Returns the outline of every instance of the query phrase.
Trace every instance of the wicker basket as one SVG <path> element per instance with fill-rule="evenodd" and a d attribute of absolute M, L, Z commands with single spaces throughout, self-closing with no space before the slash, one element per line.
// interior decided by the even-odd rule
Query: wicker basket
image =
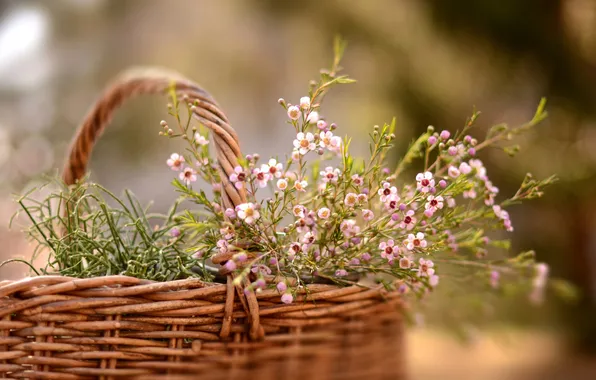
<path fill-rule="evenodd" d="M 196 278 L 160 283 L 122 276 L 80 279 L 57 276 L 47 276 L 0 282 L 0 378 L 63 379 L 196 379 L 246 379 L 252 377 L 262 379 L 404 379 L 403 330 L 399 295 L 380 288 L 346 287 L 324 284 L 312 284 L 290 305 L 282 304 L 278 293 L 274 290 L 246 293 L 234 285 L 232 276 L 228 274 L 226 284 L 206 283 Z M 193 116 L 210 129 L 223 179 L 222 194 L 225 208 L 245 202 L 247 196 L 225 180 L 237 164 L 240 151 L 237 135 L 211 96 L 194 83 L 175 73 L 159 70 L 137 70 L 123 76 L 112 85 L 87 116 L 74 140 L 63 176 L 66 183 L 71 184 L 84 176 L 93 145 L 109 121 L 114 110 L 128 98 L 145 93 L 166 93 L 172 84 L 195 105 Z M 218 257 L 214 261 L 219 264 L 230 258 Z"/>

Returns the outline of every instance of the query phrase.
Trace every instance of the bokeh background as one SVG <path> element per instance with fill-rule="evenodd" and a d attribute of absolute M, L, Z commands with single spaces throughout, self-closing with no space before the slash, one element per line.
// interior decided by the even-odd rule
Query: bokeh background
<path fill-rule="evenodd" d="M 465 345 L 431 322 L 410 330 L 408 355 L 413 379 L 596 379 L 596 185 L 596 0 L 308 0 L 296 1 L 264 0 L 56 0 L 50 1 L 0 0 L 0 260 L 31 255 L 31 249 L 18 229 L 8 230 L 8 221 L 16 209 L 13 195 L 61 166 L 67 144 L 86 111 L 112 77 L 132 65 L 157 65 L 175 69 L 203 84 L 217 98 L 238 131 L 246 153 L 258 152 L 265 157 L 284 153 L 283 140 L 289 145 L 292 132 L 286 128 L 284 111 L 275 103 L 280 96 L 294 102 L 307 91 L 308 81 L 331 62 L 333 36 L 340 34 L 350 42 L 343 67 L 358 83 L 333 90 L 325 104 L 324 115 L 355 138 L 355 153 L 366 153 L 365 135 L 375 125 L 397 118 L 398 153 L 428 125 L 455 130 L 462 125 L 474 106 L 483 112 L 477 133 L 497 122 L 516 124 L 530 119 L 541 96 L 548 97 L 549 120 L 519 141 L 523 149 L 514 161 L 496 150 L 482 154 L 494 182 L 507 194 L 513 193 L 527 171 L 541 178 L 556 172 L 561 179 L 542 199 L 513 208 L 513 251 L 536 249 L 539 259 L 550 264 L 553 275 L 570 280 L 581 290 L 578 302 L 572 305 L 555 300 L 536 310 L 517 303 L 505 304 L 506 323 L 490 324 Z M 158 137 L 159 121 L 167 115 L 163 98 L 134 100 L 119 112 L 95 151 L 91 167 L 93 180 L 117 192 L 129 187 L 145 202 L 155 201 L 155 210 L 164 211 L 175 197 L 164 160 L 177 146 Z M 25 277 L 27 268 L 13 264 L 0 268 L 0 279 Z M 449 300 L 438 300 L 440 307 L 449 307 Z"/>

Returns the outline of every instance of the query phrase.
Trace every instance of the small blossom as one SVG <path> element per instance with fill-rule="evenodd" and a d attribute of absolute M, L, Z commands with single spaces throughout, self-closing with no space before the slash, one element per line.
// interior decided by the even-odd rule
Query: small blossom
<path fill-rule="evenodd" d="M 402 269 L 407 269 L 411 268 L 412 264 L 412 262 L 410 259 L 406 257 L 402 257 L 399 261 L 399 267 Z"/>
<path fill-rule="evenodd" d="M 286 189 L 288 185 L 288 183 L 286 179 L 279 179 L 277 182 L 277 188 L 282 191 Z"/>
<path fill-rule="evenodd" d="M 412 210 L 410 210 L 406 212 L 405 216 L 401 222 L 400 221 L 399 227 L 402 229 L 410 230 L 414 228 L 417 219 L 414 216 L 415 212 Z"/>
<path fill-rule="evenodd" d="M 344 200 L 344 204 L 349 207 L 352 207 L 357 203 L 358 199 L 358 195 L 354 193 L 347 193 Z"/>
<path fill-rule="evenodd" d="M 234 172 L 230 175 L 229 179 L 234 185 L 237 189 L 241 189 L 244 187 L 244 183 L 246 180 L 246 174 L 241 166 L 237 166 L 234 168 Z"/>
<path fill-rule="evenodd" d="M 236 213 L 235 213 L 234 209 L 230 208 L 227 208 L 224 212 L 224 214 L 227 218 L 232 219 L 236 217 Z"/>
<path fill-rule="evenodd" d="M 471 156 L 475 156 L 476 152 L 476 149 L 472 147 L 468 149 L 468 154 Z"/>
<path fill-rule="evenodd" d="M 237 268 L 236 263 L 232 260 L 228 260 L 224 265 L 227 270 L 229 271 L 233 271 Z"/>
<path fill-rule="evenodd" d="M 298 161 L 300 158 L 300 154 L 299 150 L 296 149 L 292 151 L 291 156 L 292 160 L 294 161 Z"/>
<path fill-rule="evenodd" d="M 293 297 L 291 293 L 284 293 L 281 297 L 281 299 L 282 303 L 287 304 L 291 304 L 293 301 Z"/>
<path fill-rule="evenodd" d="M 381 187 L 377 192 L 380 197 L 381 202 L 385 203 L 391 195 L 397 196 L 397 202 L 401 199 L 397 195 L 397 188 L 386 181 L 384 181 L 381 186 Z"/>
<path fill-rule="evenodd" d="M 295 217 L 304 218 L 305 216 L 305 212 L 306 210 L 304 206 L 300 205 L 295 205 L 292 209 L 293 214 Z"/>
<path fill-rule="evenodd" d="M 433 145 L 437 143 L 437 138 L 433 135 L 431 135 L 428 139 L 428 144 L 432 146 Z"/>
<path fill-rule="evenodd" d="M 427 201 L 425 205 L 425 209 L 427 210 L 431 210 L 434 212 L 439 209 L 442 209 L 444 204 L 444 200 L 442 196 L 436 196 L 430 195 L 427 197 Z"/>
<path fill-rule="evenodd" d="M 290 119 L 295 121 L 299 119 L 301 114 L 300 109 L 296 106 L 289 106 L 287 110 L 287 114 Z"/>
<path fill-rule="evenodd" d="M 331 213 L 329 208 L 323 207 L 324 208 L 320 208 L 317 213 L 318 217 L 322 219 L 327 219 L 330 217 Z"/>
<path fill-rule="evenodd" d="M 167 161 L 167 165 L 173 170 L 176 171 L 180 171 L 182 168 L 185 161 L 184 157 L 180 155 L 177 153 L 172 153 L 170 157 Z"/>
<path fill-rule="evenodd" d="M 369 221 L 373 219 L 374 217 L 374 212 L 368 209 L 363 209 L 362 212 L 362 216 L 365 221 Z"/>
<path fill-rule="evenodd" d="M 399 203 L 400 197 L 395 194 L 391 194 L 387 199 L 386 197 L 385 206 L 388 210 L 395 210 L 399 207 Z"/>
<path fill-rule="evenodd" d="M 341 152 L 342 141 L 341 137 L 337 136 L 333 136 L 331 139 L 330 145 L 327 147 L 330 151 L 335 153 L 338 154 Z"/>
<path fill-rule="evenodd" d="M 351 176 L 352 182 L 354 185 L 359 187 L 360 186 L 363 184 L 363 179 L 360 175 L 356 174 L 355 174 Z"/>
<path fill-rule="evenodd" d="M 447 182 L 444 180 L 440 180 L 438 184 L 439 184 L 440 187 L 444 189 L 445 188 L 447 187 Z"/>
<path fill-rule="evenodd" d="M 432 173 L 427 171 L 427 172 L 423 173 L 419 173 L 416 177 L 417 184 L 417 188 L 420 192 L 425 193 L 429 192 L 431 188 L 433 188 L 435 184 Z"/>
<path fill-rule="evenodd" d="M 279 164 L 276 159 L 271 158 L 268 162 L 268 164 L 263 164 L 261 167 L 261 171 L 266 172 L 268 172 L 272 177 L 279 178 L 282 176 L 283 166 L 280 162 Z"/>
<path fill-rule="evenodd" d="M 448 148 L 448 154 L 451 156 L 456 156 L 458 153 L 458 151 L 457 147 L 453 146 L 452 146 Z"/>
<path fill-rule="evenodd" d="M 319 120 L 317 123 L 317 127 L 319 130 L 326 131 L 327 129 L 328 124 L 327 123 L 325 120 Z"/>
<path fill-rule="evenodd" d="M 311 231 L 309 231 L 303 236 L 302 241 L 302 242 L 308 246 L 312 245 L 314 242 L 316 238 L 315 234 Z"/>
<path fill-rule="evenodd" d="M 287 286 L 285 282 L 281 281 L 279 282 L 278 282 L 276 286 L 277 290 L 281 293 L 285 292 L 287 290 Z"/>
<path fill-rule="evenodd" d="M 340 229 L 343 233 L 345 237 L 352 237 L 354 236 L 360 232 L 360 227 L 356 225 L 356 221 L 355 220 L 347 219 L 349 220 L 344 220 L 340 225 Z"/>
<path fill-rule="evenodd" d="M 238 217 L 246 222 L 246 223 L 251 224 L 260 217 L 260 213 L 256 208 L 254 204 L 249 202 L 250 203 L 244 203 L 239 205 L 236 210 Z"/>
<path fill-rule="evenodd" d="M 304 180 L 300 181 L 296 181 L 294 184 L 294 188 L 298 191 L 302 192 L 306 191 L 306 187 L 308 186 L 308 182 Z"/>
<path fill-rule="evenodd" d="M 392 258 L 398 254 L 399 252 L 398 247 L 395 247 L 395 243 L 394 240 L 390 239 L 385 242 L 381 242 L 379 245 L 379 249 L 381 250 L 381 257 L 384 258 Z"/>
<path fill-rule="evenodd" d="M 317 111 L 312 111 L 308 114 L 307 121 L 308 123 L 315 124 L 319 121 L 319 115 Z"/>
<path fill-rule="evenodd" d="M 418 275 L 421 277 L 429 277 L 433 276 L 435 272 L 434 268 L 434 264 L 431 260 L 427 260 L 423 258 L 420 258 L 419 261 Z"/>
<path fill-rule="evenodd" d="M 464 162 L 462 162 L 459 167 L 459 171 L 463 174 L 466 175 L 472 172 L 472 168 L 468 163 Z"/>
<path fill-rule="evenodd" d="M 491 271 L 490 276 L 490 283 L 491 287 L 496 289 L 499 285 L 500 273 L 497 271 Z"/>
<path fill-rule="evenodd" d="M 321 131 L 319 135 L 320 138 L 319 143 L 320 147 L 328 149 L 332 148 L 332 143 L 334 135 L 331 131 Z"/>
<path fill-rule="evenodd" d="M 338 269 L 337 271 L 336 269 L 335 276 L 338 277 L 344 277 L 348 275 L 348 272 L 344 269 Z"/>
<path fill-rule="evenodd" d="M 412 250 L 416 248 L 425 248 L 427 245 L 427 241 L 423 238 L 425 237 L 424 233 L 419 232 L 415 235 L 413 234 L 409 234 L 407 238 L 404 242 L 404 244 L 408 250 Z"/>
<path fill-rule="evenodd" d="M 187 167 L 179 174 L 179 178 L 188 186 L 191 182 L 195 182 L 197 179 L 196 171 L 193 169 L 189 167 Z"/>
<path fill-rule="evenodd" d="M 314 135 L 309 132 L 307 133 L 299 132 L 296 137 L 293 143 L 294 147 L 298 150 L 301 155 L 304 155 L 309 152 L 316 149 L 316 145 L 314 142 Z"/>
<path fill-rule="evenodd" d="M 173 227 L 170 231 L 170 235 L 173 237 L 179 237 L 181 233 L 180 229 L 177 227 Z"/>
<path fill-rule="evenodd" d="M 305 110 L 309 109 L 311 104 L 310 97 L 306 96 L 300 98 L 300 103 L 299 101 L 300 107 L 301 109 Z"/>
<path fill-rule="evenodd" d="M 476 190 L 473 188 L 471 188 L 471 189 L 463 191 L 462 195 L 463 195 L 464 198 L 469 199 L 475 199 L 477 196 Z"/>
<path fill-rule="evenodd" d="M 448 207 L 450 208 L 454 208 L 456 206 L 456 202 L 454 198 L 452 197 L 446 197 L 446 202 Z"/>
<path fill-rule="evenodd" d="M 440 138 L 443 140 L 445 140 L 449 139 L 450 135 L 450 132 L 446 130 L 442 130 L 440 134 Z"/>
<path fill-rule="evenodd" d="M 455 178 L 459 177 L 460 173 L 459 169 L 457 167 L 453 166 L 449 166 L 448 171 L 448 173 L 450 177 Z"/>
<path fill-rule="evenodd" d="M 205 146 L 205 145 L 209 144 L 209 140 L 207 140 L 204 136 L 197 132 L 194 136 L 195 140 L 196 143 L 201 146 Z"/>
<path fill-rule="evenodd" d="M 429 285 L 432 287 L 436 287 L 439 283 L 439 276 L 434 274 L 429 277 Z"/>
<path fill-rule="evenodd" d="M 325 168 L 325 170 L 320 172 L 321 177 L 323 182 L 327 183 L 331 182 L 332 183 L 337 183 L 340 174 L 340 170 L 338 168 L 334 168 L 330 166 Z"/>
<path fill-rule="evenodd" d="M 216 244 L 218 249 L 220 253 L 227 253 L 229 250 L 228 242 L 225 240 L 221 239 L 219 240 L 218 240 Z"/>
<path fill-rule="evenodd" d="M 271 178 L 271 176 L 268 171 L 264 171 L 261 169 L 253 169 L 252 173 L 255 180 L 260 188 L 263 188 L 267 186 L 268 182 Z"/>

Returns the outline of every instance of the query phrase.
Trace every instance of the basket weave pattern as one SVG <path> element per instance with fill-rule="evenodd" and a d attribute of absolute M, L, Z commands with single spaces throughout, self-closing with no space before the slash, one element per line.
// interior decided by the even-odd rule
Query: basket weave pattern
<path fill-rule="evenodd" d="M 14 282 L 0 282 L 0 378 L 69 379 L 165 378 L 172 379 L 243 379 L 256 376 L 260 379 L 403 379 L 402 326 L 399 295 L 381 288 L 349 287 L 321 284 L 306 285 L 292 305 L 282 304 L 278 291 L 244 292 L 245 284 L 235 284 L 232 274 L 227 273 L 227 284 L 216 284 L 190 279 L 159 283 L 124 276 L 78 279 L 59 276 L 42 276 Z M 66 184 L 73 184 L 85 174 L 93 146 L 109 122 L 114 111 L 128 98 L 147 93 L 166 94 L 173 86 L 178 95 L 193 105 L 193 116 L 211 130 L 221 178 L 223 206 L 232 208 L 246 201 L 246 194 L 229 183 L 228 179 L 241 154 L 237 135 L 213 98 L 199 86 L 176 73 L 162 70 L 134 70 L 119 78 L 103 95 L 84 120 L 73 141 L 63 175 Z M 220 265 L 230 258 L 225 254 L 214 257 L 213 262 Z"/>

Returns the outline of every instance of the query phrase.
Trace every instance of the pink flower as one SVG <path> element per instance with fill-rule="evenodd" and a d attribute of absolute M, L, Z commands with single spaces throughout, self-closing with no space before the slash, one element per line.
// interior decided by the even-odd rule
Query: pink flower
<path fill-rule="evenodd" d="M 453 178 L 455 178 L 459 177 L 460 173 L 459 169 L 458 168 L 453 166 L 449 166 L 448 171 L 449 176 Z"/>
<path fill-rule="evenodd" d="M 253 174 L 255 180 L 260 188 L 263 188 L 267 186 L 268 182 L 271 178 L 271 176 L 268 171 L 263 171 L 259 169 L 253 169 L 252 175 Z"/>
<path fill-rule="evenodd" d="M 327 122 L 324 120 L 319 120 L 317 123 L 317 128 L 320 130 L 327 130 L 327 126 L 328 126 Z"/>
<path fill-rule="evenodd" d="M 246 180 L 246 174 L 241 166 L 236 166 L 233 173 L 229 176 L 230 182 L 232 182 L 237 189 L 241 189 L 244 187 L 244 183 Z"/>
<path fill-rule="evenodd" d="M 412 264 L 412 262 L 410 259 L 406 257 L 402 257 L 399 261 L 399 267 L 402 269 L 407 269 L 411 268 Z"/>
<path fill-rule="evenodd" d="M 277 182 L 277 188 L 282 191 L 286 189 L 288 185 L 288 183 L 286 179 L 279 179 Z"/>
<path fill-rule="evenodd" d="M 356 225 L 356 221 L 355 220 L 347 219 L 349 220 L 344 220 L 340 225 L 340 229 L 343 233 L 345 237 L 352 237 L 354 236 L 360 232 L 360 227 Z"/>
<path fill-rule="evenodd" d="M 293 298 L 292 294 L 288 293 L 284 293 L 281 297 L 281 301 L 285 304 L 290 304 L 293 302 Z"/>
<path fill-rule="evenodd" d="M 276 159 L 271 158 L 268 162 L 268 164 L 263 164 L 261 167 L 261 171 L 266 172 L 268 172 L 272 177 L 279 178 L 282 176 L 283 166 L 282 164 L 277 162 Z"/>
<path fill-rule="evenodd" d="M 332 143 L 334 135 L 331 131 L 321 131 L 319 135 L 320 139 L 319 143 L 320 147 L 328 149 L 332 148 Z"/>
<path fill-rule="evenodd" d="M 189 167 L 187 167 L 179 174 L 179 178 L 188 186 L 191 182 L 195 182 L 197 180 L 197 176 L 195 170 Z"/>
<path fill-rule="evenodd" d="M 392 258 L 398 256 L 399 252 L 399 250 L 396 246 L 395 248 L 395 244 L 394 240 L 390 239 L 385 242 L 381 242 L 379 245 L 379 249 L 381 250 L 381 257 L 384 258 Z"/>
<path fill-rule="evenodd" d="M 306 210 L 304 206 L 300 205 L 295 205 L 292 209 L 293 214 L 295 217 L 304 218 L 305 216 L 305 212 Z"/>
<path fill-rule="evenodd" d="M 440 134 L 440 138 L 443 140 L 447 140 L 450 136 L 450 132 L 446 130 L 442 130 Z"/>
<path fill-rule="evenodd" d="M 224 265 L 227 270 L 231 272 L 232 271 L 234 271 L 237 267 L 234 261 L 232 260 L 228 260 Z"/>
<path fill-rule="evenodd" d="M 316 238 L 315 234 L 311 231 L 310 231 L 306 233 L 305 234 L 302 239 L 302 241 L 305 245 L 309 246 L 313 244 Z"/>
<path fill-rule="evenodd" d="M 434 274 L 429 277 L 429 285 L 432 287 L 436 287 L 439 283 L 439 276 Z"/>
<path fill-rule="evenodd" d="M 385 201 L 385 207 L 389 210 L 395 210 L 399 207 L 399 203 L 400 197 L 395 194 L 392 194 L 388 196 Z"/>
<path fill-rule="evenodd" d="M 414 216 L 415 213 L 414 210 L 410 210 L 405 213 L 405 215 L 404 219 L 400 222 L 399 227 L 402 229 L 406 228 L 404 229 L 410 230 L 414 228 L 417 219 Z"/>
<path fill-rule="evenodd" d="M 348 272 L 344 269 L 338 269 L 335 273 L 336 277 L 344 277 L 348 275 Z"/>
<path fill-rule="evenodd" d="M 306 187 L 308 186 L 308 182 L 304 180 L 300 181 L 296 181 L 294 184 L 294 188 L 298 191 L 302 192 L 306 191 Z"/>
<path fill-rule="evenodd" d="M 228 244 L 229 243 L 225 240 L 221 239 L 219 240 L 218 240 L 216 244 L 220 253 L 227 253 L 229 249 Z"/>
<path fill-rule="evenodd" d="M 380 199 L 384 204 L 391 195 L 395 195 L 397 198 L 396 202 L 400 200 L 399 196 L 397 196 L 397 189 L 394 185 L 392 187 L 390 183 L 386 181 L 382 183 L 381 187 L 378 191 L 378 195 L 380 195 Z"/>
<path fill-rule="evenodd" d="M 374 212 L 368 209 L 363 209 L 362 212 L 362 216 L 365 221 L 369 221 L 373 219 L 374 217 Z"/>
<path fill-rule="evenodd" d="M 355 186 L 361 186 L 363 183 L 363 178 L 357 174 L 355 174 L 351 176 L 352 182 Z"/>
<path fill-rule="evenodd" d="M 287 110 L 287 114 L 290 119 L 295 121 L 299 119 L 301 115 L 301 113 L 300 109 L 296 106 L 289 106 Z"/>
<path fill-rule="evenodd" d="M 420 258 L 419 260 L 419 264 L 418 275 L 421 277 L 430 277 L 434 275 L 435 271 L 433 267 L 434 267 L 434 263 L 430 260 L 425 260 L 424 258 Z"/>
<path fill-rule="evenodd" d="M 304 155 L 309 152 L 316 149 L 316 145 L 314 142 L 314 135 L 309 132 L 307 133 L 299 132 L 296 137 L 293 143 L 294 147 L 298 150 L 301 155 Z"/>
<path fill-rule="evenodd" d="M 243 220 L 248 224 L 252 224 L 255 221 L 261 216 L 259 212 L 254 204 L 249 202 L 250 203 L 244 203 L 239 205 L 236 209 L 238 217 Z"/>
<path fill-rule="evenodd" d="M 320 208 L 317 213 L 318 217 L 322 219 L 327 219 L 330 217 L 331 213 L 329 208 L 323 207 L 324 208 Z"/>
<path fill-rule="evenodd" d="M 169 159 L 167 160 L 167 164 L 172 170 L 177 171 L 181 170 L 185 161 L 184 157 L 180 155 L 177 153 L 172 153 Z"/>
<path fill-rule="evenodd" d="M 286 286 L 285 282 L 279 281 L 276 286 L 277 290 L 281 293 L 285 292 L 287 289 L 287 284 Z"/>
<path fill-rule="evenodd" d="M 196 143 L 201 146 L 205 146 L 205 145 L 209 144 L 209 140 L 207 140 L 204 136 L 197 132 L 194 136 L 195 140 Z"/>
<path fill-rule="evenodd" d="M 329 166 L 325 168 L 325 170 L 320 172 L 321 177 L 323 182 L 327 183 L 331 182 L 332 183 L 337 183 L 340 174 L 340 170 L 338 168 L 334 168 L 330 166 Z"/>
<path fill-rule="evenodd" d="M 344 200 L 344 204 L 349 207 L 352 207 L 357 203 L 358 199 L 358 195 L 354 193 L 347 193 Z"/>
<path fill-rule="evenodd" d="M 432 173 L 427 171 L 428 172 L 423 173 L 419 173 L 416 177 L 417 184 L 417 188 L 420 192 L 425 193 L 429 192 L 431 188 L 435 187 L 435 181 L 433 177 Z"/>
<path fill-rule="evenodd" d="M 425 209 L 428 210 L 432 210 L 432 212 L 436 212 L 436 210 L 441 209 L 442 209 L 444 204 L 443 202 L 444 200 L 442 196 L 436 196 L 430 195 L 427 197 L 427 201 L 425 205 Z"/>
<path fill-rule="evenodd" d="M 409 234 L 406 240 L 404 240 L 404 244 L 408 250 L 412 250 L 421 248 L 425 248 L 427 245 L 427 241 L 423 238 L 425 237 L 424 233 L 419 232 L 415 235 L 413 234 Z"/>
<path fill-rule="evenodd" d="M 468 163 L 464 162 L 462 162 L 459 167 L 459 171 L 463 174 L 466 175 L 472 172 L 472 168 Z"/>
<path fill-rule="evenodd" d="M 490 283 L 491 287 L 495 289 L 498 288 L 499 284 L 500 274 L 498 271 L 492 271 L 490 274 Z"/>

